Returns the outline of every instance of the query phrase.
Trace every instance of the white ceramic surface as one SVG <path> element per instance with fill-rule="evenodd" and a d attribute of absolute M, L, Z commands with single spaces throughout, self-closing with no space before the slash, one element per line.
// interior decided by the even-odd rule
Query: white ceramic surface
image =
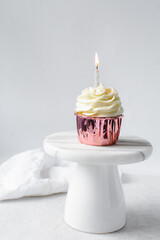
<path fill-rule="evenodd" d="M 50 135 L 44 140 L 44 150 L 50 155 L 58 157 L 56 158 L 64 159 L 70 161 L 74 161 L 79 163 L 104 165 L 105 164 L 117 165 L 124 164 L 128 164 L 142 161 L 149 157 L 152 151 L 152 147 L 150 143 L 146 140 L 141 138 L 130 136 L 124 137 L 120 137 L 118 141 L 115 145 L 109 146 L 93 146 L 82 144 L 78 141 L 77 134 L 74 130 L 69 132 L 61 132 Z"/>
<path fill-rule="evenodd" d="M 61 159 L 78 162 L 76 171 L 71 181 L 67 195 L 65 211 L 65 220 L 67 224 L 76 229 L 91 233 L 104 233 L 116 231 L 124 226 L 125 222 L 125 209 L 124 196 L 116 164 L 134 163 L 145 160 L 152 153 L 152 147 L 150 143 L 143 139 L 135 137 L 121 137 L 116 145 L 102 147 L 90 146 L 82 144 L 78 142 L 76 132 L 63 132 L 50 135 L 44 141 L 44 148 L 47 153 Z"/>
<path fill-rule="evenodd" d="M 65 210 L 65 215 L 64 217 L 67 224 L 76 229 L 87 232 L 92 233 L 103 233 L 112 232 L 117 230 L 123 227 L 125 223 L 125 209 L 124 196 L 121 184 L 119 177 L 117 166 L 87 165 L 82 164 L 78 164 L 77 169 L 70 184 L 67 196 Z"/>

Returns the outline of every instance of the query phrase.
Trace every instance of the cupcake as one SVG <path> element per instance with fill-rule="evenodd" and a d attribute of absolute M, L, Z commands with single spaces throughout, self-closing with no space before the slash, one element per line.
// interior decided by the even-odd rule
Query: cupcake
<path fill-rule="evenodd" d="M 103 84 L 101 84 L 96 87 L 90 87 L 82 91 L 82 93 L 77 99 L 76 107 L 75 112 L 77 124 L 77 128 L 78 138 L 80 142 L 84 144 L 101 146 L 106 145 L 111 145 L 116 143 L 118 139 L 120 133 L 120 129 L 122 120 L 123 109 L 121 103 L 118 93 L 114 88 L 105 88 Z"/>

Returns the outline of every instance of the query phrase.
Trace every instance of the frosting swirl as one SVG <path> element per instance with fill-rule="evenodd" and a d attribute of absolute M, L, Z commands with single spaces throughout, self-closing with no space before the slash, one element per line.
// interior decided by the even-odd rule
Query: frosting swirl
<path fill-rule="evenodd" d="M 100 117 L 112 117 L 121 115 L 123 112 L 123 108 L 122 108 L 120 99 L 118 95 L 118 92 L 113 88 L 105 88 L 103 84 L 100 84 L 97 88 L 90 87 L 82 91 L 82 94 L 77 98 L 77 102 L 75 111 L 79 114 L 82 115 Z"/>

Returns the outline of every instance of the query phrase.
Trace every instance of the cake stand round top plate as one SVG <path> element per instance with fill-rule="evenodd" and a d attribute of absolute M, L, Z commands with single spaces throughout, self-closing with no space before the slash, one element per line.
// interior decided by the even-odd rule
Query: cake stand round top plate
<path fill-rule="evenodd" d="M 56 157 L 60 159 L 65 160 L 72 161 L 85 164 L 111 165 L 128 164 L 142 161 L 146 159 L 151 155 L 152 151 L 152 145 L 146 140 L 138 137 L 128 136 L 120 137 L 118 141 L 115 145 L 107 146 L 95 146 L 85 145 L 79 142 L 76 131 L 70 131 L 66 132 L 61 132 L 52 134 L 45 138 L 44 143 L 44 149 L 48 154 Z"/>

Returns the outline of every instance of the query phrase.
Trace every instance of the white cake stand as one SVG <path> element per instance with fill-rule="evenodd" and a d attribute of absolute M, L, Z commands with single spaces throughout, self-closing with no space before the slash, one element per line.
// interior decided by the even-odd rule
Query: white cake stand
<path fill-rule="evenodd" d="M 76 132 L 63 132 L 59 133 L 56 133 L 49 136 L 44 140 L 44 149 L 48 154 L 63 160 L 78 162 L 75 173 L 70 183 L 66 201 L 65 212 L 65 216 L 64 216 L 66 223 L 77 230 L 93 233 L 104 233 L 116 231 L 125 225 L 125 203 L 123 191 L 118 171 L 117 165 L 122 164 L 128 164 L 143 161 L 151 155 L 152 147 L 150 143 L 143 139 L 135 137 L 121 137 L 115 145 L 109 146 L 91 146 L 82 144 L 78 141 Z"/>

